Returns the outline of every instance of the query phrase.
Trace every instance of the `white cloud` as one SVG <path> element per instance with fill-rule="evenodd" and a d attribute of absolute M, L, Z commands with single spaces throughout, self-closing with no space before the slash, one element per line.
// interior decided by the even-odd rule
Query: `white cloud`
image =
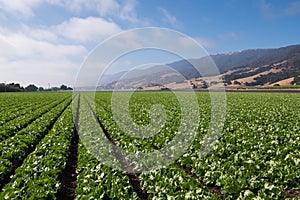
<path fill-rule="evenodd" d="M 0 0 L 0 10 L 6 11 L 7 12 L 11 14 L 20 14 L 24 17 L 28 18 L 29 17 L 33 17 L 34 15 L 34 11 L 32 11 L 43 3 L 44 4 L 46 3 L 52 5 L 61 5 L 62 7 L 64 0 Z"/>
<path fill-rule="evenodd" d="M 0 33 L 2 40 L 11 46 L 8 52 L 7 49 L 1 47 L 2 51 L 0 56 L 5 55 L 10 58 L 14 59 L 23 58 L 49 59 L 59 59 L 69 57 L 75 57 L 87 53 L 85 47 L 78 45 L 69 45 L 53 44 L 49 42 L 45 41 L 37 40 L 20 33 L 15 33 L 5 30 L 1 29 Z"/>
<path fill-rule="evenodd" d="M 113 0 L 47 0 L 48 3 L 56 5 L 64 8 L 73 12 L 80 12 L 84 10 L 93 11 L 97 11 L 102 16 L 104 16 L 113 14 L 120 9 L 120 5 L 117 1 Z"/>
<path fill-rule="evenodd" d="M 16 13 L 20 14 L 24 17 L 28 18 L 34 16 L 34 8 L 36 8 L 42 4 L 46 4 L 58 6 L 70 11 L 76 13 L 84 11 L 93 11 L 98 12 L 101 17 L 113 17 L 125 21 L 136 24 L 147 24 L 145 21 L 138 19 L 136 11 L 137 0 L 127 0 L 119 2 L 115 0 L 8 0 L 0 0 L 0 11 L 2 10 L 11 14 L 16 14 Z"/>
<path fill-rule="evenodd" d="M 97 9 L 100 15 L 103 16 L 109 15 L 113 14 L 120 9 L 120 6 L 118 2 L 111 0 L 102 0 L 101 3 L 99 1 L 99 6 L 98 4 Z"/>
<path fill-rule="evenodd" d="M 180 28 L 181 27 L 181 23 L 177 20 L 177 18 L 168 11 L 165 9 L 160 7 L 158 8 L 159 10 L 163 15 L 163 21 L 167 23 L 176 28 Z"/>
<path fill-rule="evenodd" d="M 12 82 L 19 83 L 24 86 L 32 83 L 38 86 L 47 87 L 48 83 L 51 83 L 52 86 L 58 86 L 61 84 L 66 84 L 70 86 L 74 84 L 77 72 L 79 69 L 79 65 L 75 63 L 69 62 L 68 60 L 64 60 L 57 62 L 50 62 L 42 60 L 29 59 L 29 60 L 4 61 L 0 59 L 0 70 L 5 72 L 5 74 L 1 73 L 0 78 L 1 82 L 5 81 L 8 83 Z"/>
<path fill-rule="evenodd" d="M 139 21 L 137 17 L 136 10 L 135 11 L 136 7 L 136 0 L 127 0 L 129 1 L 125 1 L 124 5 L 123 5 L 119 15 L 120 19 L 134 23 L 138 23 Z"/>
<path fill-rule="evenodd" d="M 34 39 L 42 41 L 44 40 L 54 42 L 58 41 L 59 39 L 56 33 L 54 33 L 52 29 L 51 31 L 48 27 L 43 29 L 41 28 L 32 28 L 28 26 L 23 24 L 20 28 L 23 34 Z"/>
<path fill-rule="evenodd" d="M 136 24 L 144 24 L 146 23 L 142 20 L 138 19 L 136 11 L 137 1 L 135 0 L 126 0 L 119 2 L 115 0 L 61 0 L 59 1 L 61 2 L 55 4 L 61 6 L 68 10 L 70 10 L 74 12 L 80 12 L 84 10 L 93 11 L 94 11 L 98 12 L 101 17 L 114 17 L 121 20 Z"/>
<path fill-rule="evenodd" d="M 80 45 L 67 45 L 57 44 L 44 40 L 40 40 L 30 37 L 23 33 L 15 33 L 9 30 L 1 28 L 0 31 L 0 71 L 6 73 L 0 73 L 0 82 L 6 81 L 9 82 L 19 82 L 24 85 L 31 83 L 35 83 L 39 85 L 44 86 L 47 82 L 58 83 L 65 83 L 72 84 L 81 63 L 88 52 L 84 46 Z"/>
<path fill-rule="evenodd" d="M 65 22 L 61 24 L 54 27 L 53 28 L 57 33 L 63 36 L 68 39 L 70 39 L 77 42 L 99 42 L 105 38 L 121 31 L 121 28 L 116 24 L 112 22 L 107 21 L 101 18 L 91 17 L 89 17 L 84 19 L 80 18 L 72 18 Z"/>
<path fill-rule="evenodd" d="M 40 4 L 41 1 L 39 0 L 9 0 L 11 1 L 5 0 L 0 0 L 0 10 L 3 10 L 9 12 L 15 13 L 15 12 L 19 13 L 25 17 L 29 17 L 34 16 L 32 9 Z"/>
<path fill-rule="evenodd" d="M 129 0 L 121 1 L 121 3 L 115 0 L 65 0 L 61 5 L 65 7 L 65 8 L 75 12 L 79 12 L 85 9 L 88 10 L 97 11 L 101 17 L 115 17 L 121 20 L 130 22 L 131 23 L 142 23 L 142 21 L 138 19 L 136 12 L 136 7 L 137 3 L 136 0 Z"/>

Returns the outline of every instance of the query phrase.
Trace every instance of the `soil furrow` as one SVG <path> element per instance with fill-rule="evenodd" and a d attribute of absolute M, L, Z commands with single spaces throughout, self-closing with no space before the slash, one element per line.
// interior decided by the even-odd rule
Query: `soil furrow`
<path fill-rule="evenodd" d="M 289 190 L 285 190 L 286 197 L 289 198 L 293 198 L 300 197 L 300 189 L 293 189 L 295 190 L 291 189 L 292 190 L 287 189 Z"/>
<path fill-rule="evenodd" d="M 126 171 L 126 175 L 128 176 L 130 184 L 132 185 L 135 192 L 136 192 L 140 199 L 147 200 L 149 195 L 146 190 L 143 190 L 140 185 L 140 181 L 141 182 L 139 177 L 133 170 L 135 166 L 129 163 L 126 159 L 119 147 L 116 144 L 114 140 L 111 136 L 108 131 L 105 127 L 101 122 L 97 116 L 95 112 L 87 101 L 87 103 L 89 106 L 98 124 L 99 124 L 103 131 L 106 137 L 111 143 L 113 147 L 114 153 L 116 157 L 119 161 L 121 164 L 123 170 Z"/>
<path fill-rule="evenodd" d="M 57 200 L 71 199 L 75 199 L 76 195 L 77 179 L 77 175 L 78 175 L 76 171 L 78 163 L 78 150 L 79 138 L 78 129 L 79 113 L 80 99 L 80 95 L 78 98 L 78 102 L 75 119 L 74 124 L 74 132 L 69 149 L 69 156 L 68 156 L 65 168 L 62 173 L 60 179 L 61 184 L 61 188 L 60 189 L 56 195 Z"/>
<path fill-rule="evenodd" d="M 58 192 L 56 196 L 58 200 L 63 199 L 75 199 L 76 193 L 75 195 L 75 191 L 77 186 L 77 174 L 76 172 L 78 160 L 78 150 L 79 136 L 76 130 L 74 130 L 74 134 L 72 140 L 71 139 L 71 144 L 69 148 L 69 155 L 66 164 L 65 169 L 64 169 L 60 178 L 61 182 L 61 188 Z"/>
<path fill-rule="evenodd" d="M 187 174 L 192 178 L 196 180 L 200 183 L 205 186 L 209 189 L 211 193 L 216 194 L 223 200 L 224 198 L 224 197 L 222 193 L 221 187 L 213 185 L 209 185 L 206 183 L 199 177 L 194 173 L 187 167 L 184 165 L 183 165 L 177 161 L 176 164 L 179 168 L 185 171 L 186 173 Z"/>
<path fill-rule="evenodd" d="M 184 165 L 183 165 L 177 161 L 175 163 L 180 169 L 184 170 L 187 175 L 188 175 L 192 178 L 196 180 L 202 185 L 208 188 L 212 194 L 216 194 L 222 199 L 224 199 L 224 197 L 222 193 L 221 187 L 210 185 L 209 185 L 206 183 L 199 177 L 194 173 L 187 167 Z M 152 148 L 159 151 L 160 149 L 156 146 L 153 144 L 151 144 Z M 168 160 L 168 156 L 167 155 L 163 155 L 167 158 Z"/>

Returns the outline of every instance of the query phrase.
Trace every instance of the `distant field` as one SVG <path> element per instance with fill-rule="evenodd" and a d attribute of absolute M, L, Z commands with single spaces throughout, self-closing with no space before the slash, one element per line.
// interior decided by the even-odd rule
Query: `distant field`
<path fill-rule="evenodd" d="M 256 87 L 259 88 L 274 89 L 300 89 L 300 85 L 286 85 L 284 86 L 268 86 Z"/>
<path fill-rule="evenodd" d="M 230 91 L 247 92 L 263 92 L 267 93 L 268 92 L 285 93 L 300 93 L 300 86 L 298 85 L 289 85 L 285 86 L 264 86 L 246 87 L 228 87 L 227 86 L 226 91 L 232 92 Z"/>
<path fill-rule="evenodd" d="M 167 119 L 159 132 L 151 137 L 142 138 L 133 136 L 119 127 L 112 113 L 111 100 L 112 92 L 97 92 L 95 96 L 95 107 L 89 105 L 90 100 L 87 95 L 67 93 L 0 93 L 0 191 L 0 199 L 163 199 L 277 199 L 300 198 L 300 105 L 300 94 L 294 93 L 227 93 L 227 113 L 222 135 L 209 154 L 200 156 L 202 138 L 207 134 L 211 117 L 211 105 L 209 93 L 196 93 L 200 110 L 197 134 L 187 151 L 171 165 L 148 172 L 134 173 L 140 167 L 135 163 L 129 163 L 129 158 L 119 153 L 116 148 L 99 154 L 114 156 L 122 168 L 132 170 L 132 173 L 107 167 L 91 153 L 99 150 L 91 148 L 97 146 L 97 139 L 106 138 L 118 148 L 139 154 L 161 149 L 176 136 L 180 123 L 182 110 L 175 95 L 170 92 L 135 92 L 130 100 L 129 114 L 136 125 L 146 125 L 151 123 L 149 112 L 152 105 L 159 104 L 164 106 Z M 75 127 L 95 120 L 98 126 L 91 129 L 100 131 L 91 133 L 87 130 L 79 130 L 80 136 Z M 89 149 L 84 145 L 89 142 L 81 140 L 91 138 Z M 72 98 L 74 107 L 72 111 Z"/>

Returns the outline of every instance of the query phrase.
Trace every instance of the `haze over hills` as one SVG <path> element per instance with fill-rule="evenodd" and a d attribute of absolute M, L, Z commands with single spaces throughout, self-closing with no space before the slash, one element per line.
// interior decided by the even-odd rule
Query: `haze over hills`
<path fill-rule="evenodd" d="M 271 85 L 277 84 L 280 85 L 290 85 L 300 83 L 300 45 L 294 45 L 285 47 L 270 49 L 256 49 L 246 50 L 239 52 L 235 52 L 212 55 L 211 56 L 198 59 L 182 60 L 167 64 L 164 66 L 155 66 L 144 69 L 138 69 L 128 72 L 122 72 L 112 75 L 108 78 L 104 76 L 102 83 L 105 83 L 105 87 L 114 89 L 116 81 L 118 81 L 119 87 L 126 88 L 146 88 L 154 86 L 163 85 L 169 88 L 171 83 L 173 87 L 181 85 L 181 87 L 190 87 L 194 84 L 194 87 L 207 87 L 220 83 L 224 83 L 228 86 L 232 85 L 236 86 L 240 85 L 244 86 Z M 209 68 L 211 64 L 210 59 L 214 61 L 221 74 L 211 73 Z M 190 62 L 205 75 L 203 76 L 192 66 Z M 118 79 L 123 76 L 122 80 Z"/>

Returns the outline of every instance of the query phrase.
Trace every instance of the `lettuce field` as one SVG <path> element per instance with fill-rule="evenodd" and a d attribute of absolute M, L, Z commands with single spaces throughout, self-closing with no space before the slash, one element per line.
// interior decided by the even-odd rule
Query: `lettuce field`
<path fill-rule="evenodd" d="M 114 113 L 114 106 L 111 101 L 113 92 L 98 92 L 93 95 L 74 94 L 67 92 L 38 92 L 34 93 L 0 93 L 0 199 L 198 199 L 300 199 L 300 93 L 251 93 L 227 92 L 225 120 L 221 135 L 207 154 L 201 154 L 203 139 L 209 130 L 212 108 L 210 94 L 206 92 L 196 92 L 199 108 L 195 138 L 185 147 L 186 151 L 172 162 L 160 167 L 143 170 L 139 170 L 152 164 L 147 163 L 147 158 L 140 159 L 140 155 L 162 150 L 166 144 L 170 144 L 179 132 L 183 110 L 173 92 L 134 92 L 130 99 L 127 111 Z M 157 133 L 146 136 L 134 134 L 137 126 L 147 127 L 148 124 Z M 122 128 L 116 118 L 116 114 L 119 121 L 126 121 L 128 117 L 136 125 L 131 128 Z M 108 140 L 111 146 L 99 145 Z M 150 114 L 156 108 L 156 115 Z M 190 133 L 181 130 L 182 135 Z M 162 158 L 173 157 L 165 154 Z M 181 92 L 182 97 L 188 93 Z M 119 111 L 123 109 L 121 103 Z"/>

